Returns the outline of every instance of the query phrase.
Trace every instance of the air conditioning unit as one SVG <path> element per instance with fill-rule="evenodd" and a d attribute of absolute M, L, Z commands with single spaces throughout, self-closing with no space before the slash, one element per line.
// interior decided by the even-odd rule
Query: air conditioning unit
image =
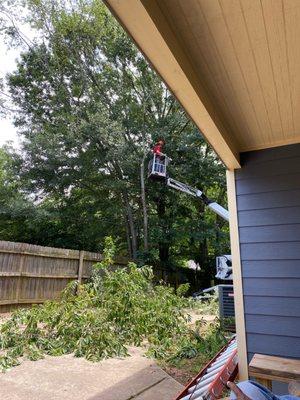
<path fill-rule="evenodd" d="M 222 284 L 218 286 L 219 308 L 219 314 L 220 320 L 224 323 L 224 327 L 225 327 L 230 330 L 235 330 L 234 318 L 235 318 L 234 300 L 234 296 L 233 285 L 230 285 Z"/>

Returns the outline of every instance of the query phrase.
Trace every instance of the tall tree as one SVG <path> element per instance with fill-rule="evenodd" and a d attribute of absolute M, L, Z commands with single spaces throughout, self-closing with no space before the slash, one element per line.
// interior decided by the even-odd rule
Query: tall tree
<path fill-rule="evenodd" d="M 221 249 L 226 248 L 226 230 L 215 216 L 204 213 L 203 206 L 193 199 L 171 192 L 167 188 L 155 183 L 150 184 L 145 177 L 150 145 L 159 137 L 164 137 L 167 143 L 166 151 L 170 153 L 174 161 L 171 172 L 177 177 L 207 191 L 224 203 L 225 199 L 224 182 L 224 168 L 171 94 L 100 0 L 72 1 L 46 0 L 26 2 L 29 10 L 27 20 L 37 32 L 36 40 L 29 44 L 19 60 L 16 71 L 8 77 L 9 94 L 17 111 L 15 115 L 15 122 L 23 139 L 23 161 L 20 174 L 29 182 L 28 189 L 36 193 L 45 205 L 51 197 L 62 204 L 70 204 L 70 199 L 80 199 L 78 205 L 79 209 L 84 201 L 93 202 L 91 218 L 107 213 L 114 227 L 119 222 L 119 243 L 127 243 L 129 256 L 153 262 L 157 260 L 167 266 L 188 258 L 196 258 L 204 265 L 208 264 L 216 245 Z M 15 35 L 20 42 L 22 35 Z"/>

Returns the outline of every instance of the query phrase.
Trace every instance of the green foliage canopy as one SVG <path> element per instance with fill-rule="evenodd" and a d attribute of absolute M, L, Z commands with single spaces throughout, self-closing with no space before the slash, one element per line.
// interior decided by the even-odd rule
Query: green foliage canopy
<path fill-rule="evenodd" d="M 103 237 L 109 234 L 117 238 L 119 251 L 132 257 L 140 262 L 159 263 L 167 268 L 173 268 L 189 259 L 199 262 L 206 276 L 213 276 L 215 255 L 228 251 L 228 229 L 221 219 L 207 211 L 199 201 L 171 191 L 160 184 L 148 182 L 145 178 L 150 146 L 162 135 L 166 141 L 166 152 L 174 159 L 169 173 L 176 178 L 200 188 L 222 204 L 226 205 L 224 169 L 197 129 L 189 119 L 175 99 L 100 0 L 63 1 L 55 0 L 26 0 L 26 20 L 37 34 L 33 41 L 25 40 L 16 25 L 1 19 L 3 30 L 15 45 L 23 45 L 23 50 L 15 71 L 7 77 L 6 85 L 14 108 L 14 121 L 23 140 L 21 155 L 12 154 L 15 164 L 14 177 L 20 184 L 20 190 L 30 196 L 34 213 L 26 232 L 12 233 L 9 226 L 3 222 L 1 230 L 3 239 L 12 239 L 47 245 L 100 251 Z M 4 1 L 2 6 L 5 12 L 13 12 L 19 2 Z M 15 210 L 20 209 L 15 202 Z"/>

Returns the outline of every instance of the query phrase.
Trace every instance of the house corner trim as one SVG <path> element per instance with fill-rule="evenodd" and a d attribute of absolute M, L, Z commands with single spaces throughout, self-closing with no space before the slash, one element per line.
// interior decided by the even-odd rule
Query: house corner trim
<path fill-rule="evenodd" d="M 245 321 L 244 310 L 243 287 L 241 265 L 240 248 L 237 211 L 235 175 L 235 171 L 227 171 L 226 175 L 227 181 L 227 190 L 229 213 L 230 239 L 233 268 L 234 301 L 235 307 L 236 330 L 237 336 L 239 364 L 239 380 L 247 380 L 248 378 L 247 345 L 246 340 Z"/>

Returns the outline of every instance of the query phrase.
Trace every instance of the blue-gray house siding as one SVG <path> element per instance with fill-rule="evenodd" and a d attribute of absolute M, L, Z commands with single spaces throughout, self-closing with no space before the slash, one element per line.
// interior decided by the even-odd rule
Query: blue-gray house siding
<path fill-rule="evenodd" d="M 241 155 L 242 169 L 235 171 L 240 245 L 244 298 L 246 336 L 249 362 L 255 352 L 285 357 L 300 358 L 300 144 L 258 151 L 248 152 Z"/>

